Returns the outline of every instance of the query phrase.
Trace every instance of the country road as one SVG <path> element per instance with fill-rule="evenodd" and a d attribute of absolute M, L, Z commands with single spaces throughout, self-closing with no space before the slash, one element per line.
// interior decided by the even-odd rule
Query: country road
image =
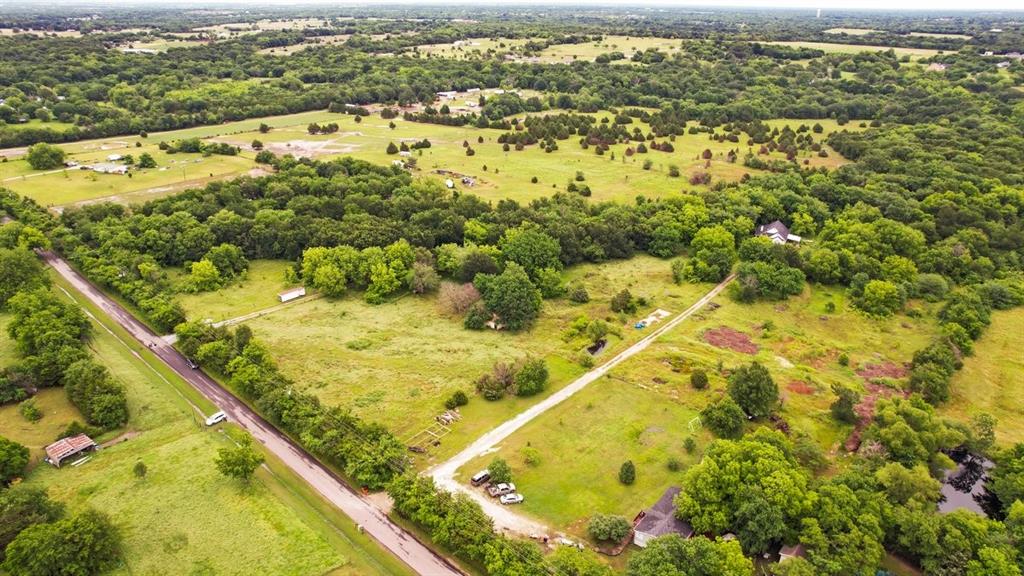
<path fill-rule="evenodd" d="M 656 339 L 690 317 L 714 298 L 736 277 L 733 273 L 683 312 L 612 358 L 554 393 L 540 402 L 489 431 L 453 457 L 428 471 L 437 486 L 453 492 L 460 491 L 474 499 L 494 521 L 496 528 L 526 536 L 548 533 L 547 527 L 523 516 L 487 497 L 479 490 L 473 490 L 455 479 L 456 472 L 474 458 L 492 451 L 501 442 L 528 423 L 608 373 L 612 368 L 645 349 Z"/>
<path fill-rule="evenodd" d="M 385 548 L 408 565 L 419 574 L 433 576 L 456 576 L 464 574 L 459 569 L 390 520 L 382 509 L 356 492 L 304 450 L 202 371 L 190 369 L 185 357 L 131 314 L 83 277 L 64 260 L 52 252 L 41 252 L 42 258 L 78 291 L 127 331 L 134 338 L 151 349 L 156 356 L 182 378 L 227 414 L 230 420 L 241 426 L 318 492 L 360 526 Z"/>

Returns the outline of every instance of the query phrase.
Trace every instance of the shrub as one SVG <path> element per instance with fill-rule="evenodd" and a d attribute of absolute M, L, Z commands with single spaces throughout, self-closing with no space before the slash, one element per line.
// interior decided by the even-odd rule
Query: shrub
<path fill-rule="evenodd" d="M 630 533 L 631 527 L 630 523 L 625 518 L 615 515 L 595 514 L 590 520 L 588 524 L 588 532 L 593 539 L 599 541 L 620 542 Z"/>
<path fill-rule="evenodd" d="M 540 392 L 545 388 L 549 378 L 549 373 L 546 363 L 543 359 L 531 359 L 526 361 L 516 373 L 513 380 L 517 396 L 529 396 L 534 395 Z"/>
<path fill-rule="evenodd" d="M 568 288 L 568 296 L 569 300 L 575 303 L 587 303 L 590 299 L 588 291 L 582 283 L 576 283 Z"/>
<path fill-rule="evenodd" d="M 445 402 L 445 407 L 449 410 L 464 406 L 468 403 L 469 399 L 466 393 L 461 390 L 458 390 L 451 395 Z"/>
<path fill-rule="evenodd" d="M 636 476 L 636 471 L 634 463 L 630 460 L 628 460 L 622 464 L 620 468 L 618 477 L 620 482 L 625 485 L 631 485 L 635 482 Z"/>
<path fill-rule="evenodd" d="M 522 449 L 523 458 L 526 465 L 533 467 L 539 466 L 542 460 L 539 451 L 533 447 L 527 446 Z"/>
<path fill-rule="evenodd" d="M 690 376 L 690 382 L 693 389 L 702 390 L 708 387 L 708 378 L 706 373 L 702 370 L 694 370 Z"/>
<path fill-rule="evenodd" d="M 141 479 L 145 477 L 148 471 L 147 467 L 143 461 L 139 460 L 134 464 L 133 469 L 133 473 L 135 477 Z"/>
<path fill-rule="evenodd" d="M 684 448 L 688 454 L 692 454 L 696 449 L 697 445 L 696 444 L 696 440 L 692 437 L 687 437 L 684 442 Z"/>
<path fill-rule="evenodd" d="M 623 289 L 612 298 L 610 305 L 612 312 L 633 313 L 638 309 L 632 295 L 628 289 Z"/>
<path fill-rule="evenodd" d="M 678 472 L 682 467 L 682 463 L 678 459 L 674 457 L 670 457 L 666 462 L 666 466 L 668 470 L 674 472 Z"/>
<path fill-rule="evenodd" d="M 29 398 L 19 404 L 19 414 L 27 420 L 31 422 L 36 422 L 43 418 L 43 412 L 37 407 L 33 399 Z"/>

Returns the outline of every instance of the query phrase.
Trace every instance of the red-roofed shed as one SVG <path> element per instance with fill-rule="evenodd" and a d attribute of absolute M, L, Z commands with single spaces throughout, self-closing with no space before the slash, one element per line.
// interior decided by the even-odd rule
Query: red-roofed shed
<path fill-rule="evenodd" d="M 99 447 L 91 438 L 84 434 L 78 434 L 78 435 L 62 439 L 47 446 L 45 449 L 47 456 L 45 460 L 56 467 L 60 467 L 63 461 L 82 453 L 94 451 Z"/>

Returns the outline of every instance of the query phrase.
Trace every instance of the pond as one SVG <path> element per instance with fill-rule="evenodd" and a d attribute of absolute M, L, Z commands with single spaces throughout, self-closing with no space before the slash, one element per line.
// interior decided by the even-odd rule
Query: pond
<path fill-rule="evenodd" d="M 989 459 L 970 453 L 964 446 L 945 452 L 957 465 L 954 469 L 947 471 L 941 489 L 942 496 L 939 502 L 939 512 L 946 513 L 961 509 L 966 509 L 984 516 L 991 516 L 1000 509 L 998 501 L 986 488 L 988 473 L 996 465 Z"/>

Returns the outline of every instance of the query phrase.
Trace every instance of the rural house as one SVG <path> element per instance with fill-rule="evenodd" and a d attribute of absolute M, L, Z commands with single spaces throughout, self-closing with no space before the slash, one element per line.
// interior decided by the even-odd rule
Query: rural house
<path fill-rule="evenodd" d="M 61 439 L 45 447 L 46 456 L 45 461 L 60 469 L 64 460 L 71 458 L 79 454 L 94 451 L 98 448 L 97 444 L 89 437 L 83 433 L 78 435 Z"/>
<path fill-rule="evenodd" d="M 788 228 L 781 221 L 777 220 L 765 225 L 760 225 L 756 228 L 755 235 L 760 236 L 765 236 L 772 240 L 774 244 L 784 244 L 788 242 L 800 243 L 802 239 L 799 235 L 791 234 Z"/>
<path fill-rule="evenodd" d="M 805 551 L 802 544 L 798 544 L 794 546 L 786 546 L 782 547 L 779 553 L 779 563 L 780 563 L 799 557 L 805 557 Z"/>
<path fill-rule="evenodd" d="M 634 520 L 634 543 L 641 548 L 646 547 L 651 539 L 669 534 L 678 534 L 687 539 L 693 535 L 693 528 L 686 522 L 677 518 L 675 512 L 674 498 L 682 490 L 678 487 L 669 487 L 653 506 L 641 512 Z"/>

